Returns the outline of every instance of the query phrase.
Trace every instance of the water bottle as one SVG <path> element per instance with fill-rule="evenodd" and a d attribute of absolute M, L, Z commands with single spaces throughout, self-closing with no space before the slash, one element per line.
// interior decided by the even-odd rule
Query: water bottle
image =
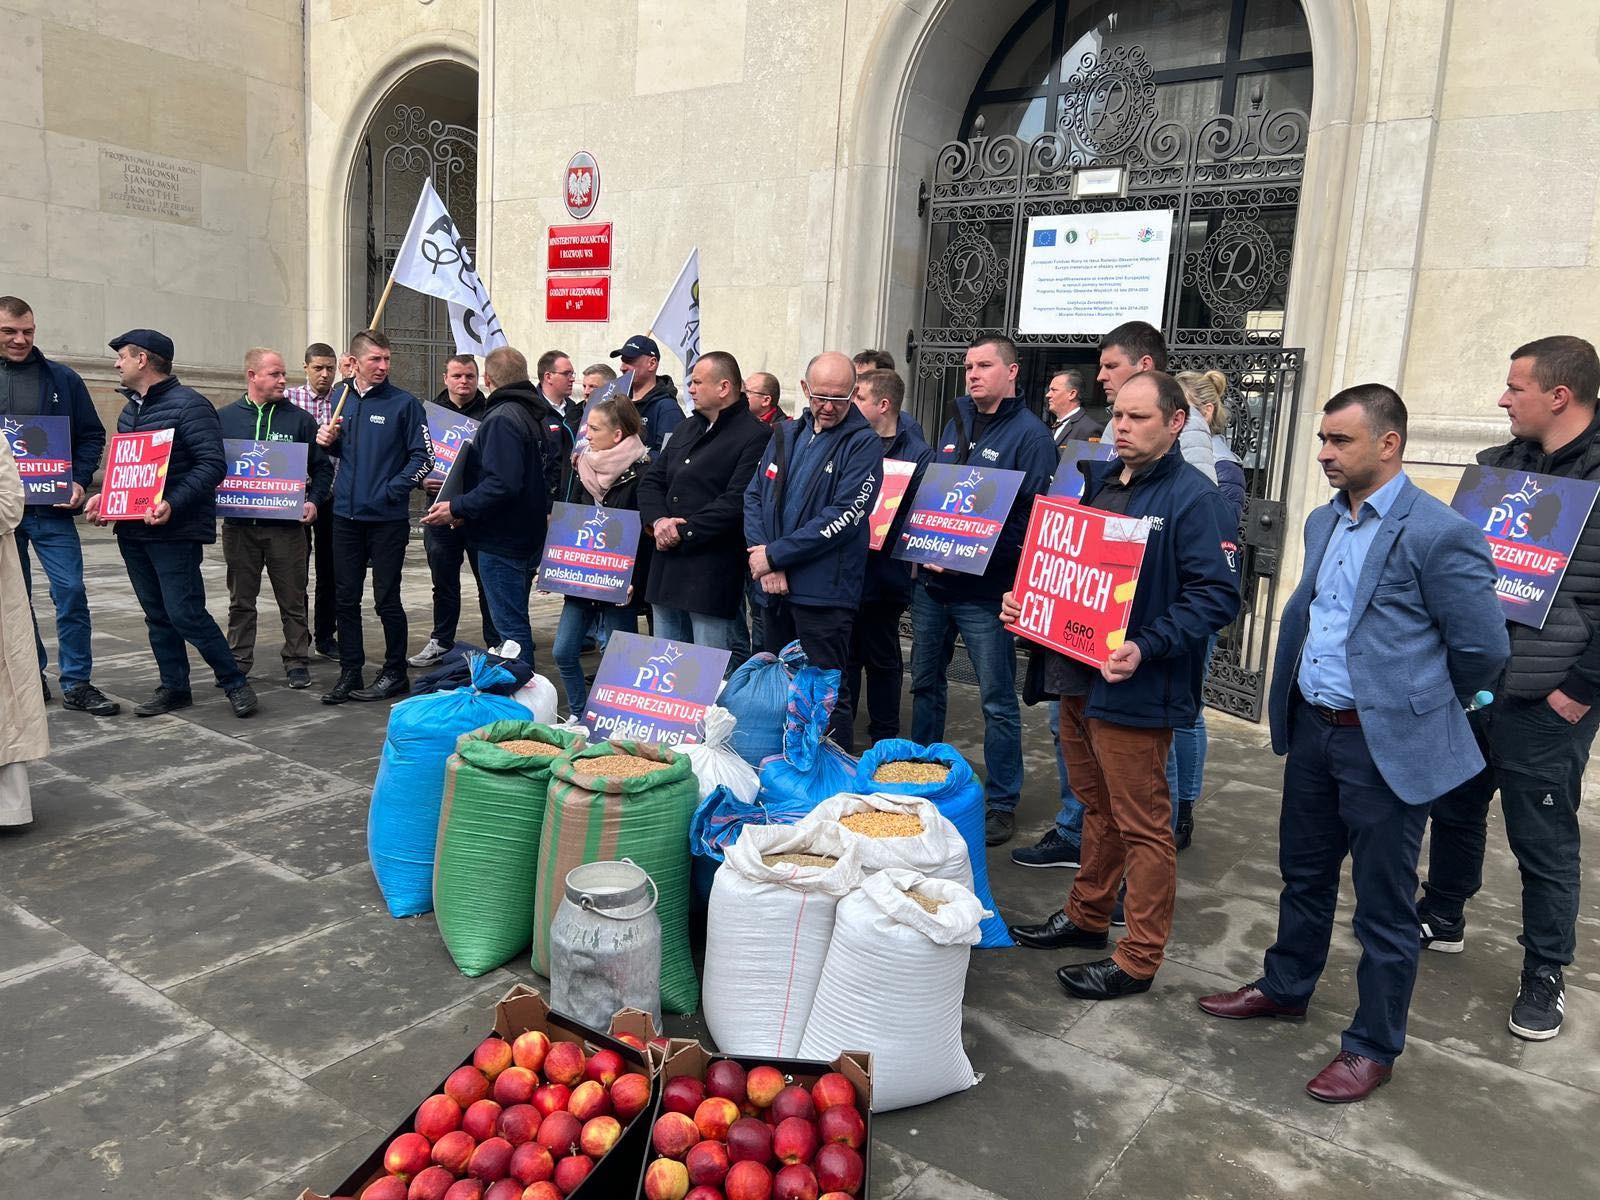
<path fill-rule="evenodd" d="M 1486 690 L 1479 690 L 1472 698 L 1464 710 L 1469 713 L 1482 709 L 1492 703 L 1494 699 L 1494 693 Z"/>

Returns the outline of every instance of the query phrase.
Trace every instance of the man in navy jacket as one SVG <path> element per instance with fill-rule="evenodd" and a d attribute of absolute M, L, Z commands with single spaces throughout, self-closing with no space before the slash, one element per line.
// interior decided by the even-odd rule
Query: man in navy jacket
<path fill-rule="evenodd" d="M 853 403 L 855 372 L 850 358 L 839 352 L 824 352 L 810 361 L 802 385 L 809 406 L 797 419 L 776 424 L 770 442 L 744 492 L 744 522 L 750 574 L 761 589 L 755 599 L 763 608 L 764 647 L 775 654 L 797 637 L 811 666 L 843 673 L 848 665 L 852 626 L 861 595 L 869 544 L 867 520 L 882 478 L 883 446 L 876 432 Z M 853 708 L 848 691 L 841 686 L 830 726 L 836 737 L 853 728 Z"/>
<path fill-rule="evenodd" d="M 411 491 L 420 486 L 433 467 L 433 454 L 424 409 L 416 397 L 388 382 L 390 343 L 382 333 L 368 330 L 354 335 L 348 356 L 354 373 L 344 393 L 343 410 L 320 429 L 316 441 L 340 461 L 333 493 L 335 565 L 339 615 L 340 678 L 333 689 L 322 697 L 324 703 L 339 704 L 347 700 L 380 701 L 405 694 L 408 689 L 406 666 L 407 619 L 400 595 L 400 580 L 410 531 L 409 504 Z M 371 687 L 363 687 L 364 648 L 360 608 L 369 560 L 372 564 L 374 602 L 384 631 L 385 657 L 382 669 Z"/>
<path fill-rule="evenodd" d="M 67 419 L 72 456 L 71 494 L 54 504 L 29 504 L 15 533 L 19 555 L 31 594 L 30 549 L 44 571 L 54 606 L 63 708 L 103 716 L 115 715 L 121 708 L 92 685 L 91 616 L 84 582 L 81 544 L 74 521 L 101 458 L 106 439 L 105 430 L 81 377 L 67 366 L 47 360 L 35 347 L 36 323 L 29 303 L 15 296 L 0 296 L 0 416 L 23 432 L 31 416 Z M 37 655 L 42 677 L 48 658 L 35 621 Z M 46 701 L 50 698 L 48 684 L 42 684 Z"/>
<path fill-rule="evenodd" d="M 1176 858 L 1166 766 L 1173 728 L 1192 722 L 1200 704 L 1208 639 L 1233 619 L 1241 603 L 1230 558 L 1237 553 L 1232 522 L 1222 495 L 1200 472 L 1185 462 L 1177 445 L 1188 412 L 1185 396 L 1172 376 L 1150 370 L 1130 378 L 1119 390 L 1111 422 L 1118 458 L 1082 464 L 1086 477 L 1084 505 L 1151 522 L 1125 639 L 1098 671 L 1057 653 L 1047 659 L 1043 690 L 1060 697 L 1060 737 L 1071 780 L 1085 808 L 1080 869 L 1064 908 L 1037 924 L 1012 926 L 1017 942 L 1034 948 L 1103 947 L 1119 888 L 1126 876 L 1126 933 L 1110 958 L 1058 969 L 1057 978 L 1074 997 L 1105 1000 L 1146 991 L 1161 963 L 1170 932 L 1176 885 Z M 1019 609 L 1008 592 L 1001 615 L 1014 623 Z"/>

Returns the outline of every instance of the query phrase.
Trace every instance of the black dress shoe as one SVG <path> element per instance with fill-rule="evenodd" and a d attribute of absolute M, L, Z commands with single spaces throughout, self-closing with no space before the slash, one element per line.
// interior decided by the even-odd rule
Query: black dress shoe
<path fill-rule="evenodd" d="M 120 704 L 110 699 L 90 683 L 80 683 L 63 690 L 62 708 L 72 711 L 78 711 L 101 717 L 116 715 L 120 712 Z"/>
<path fill-rule="evenodd" d="M 380 674 L 370 687 L 358 689 L 350 693 L 350 699 L 358 701 L 382 701 L 406 695 L 409 691 L 409 683 L 407 675 L 403 672 L 391 672 L 387 671 Z"/>
<path fill-rule="evenodd" d="M 322 704 L 336 705 L 345 703 L 356 690 L 363 687 L 362 672 L 356 668 L 341 671 L 335 686 L 321 697 Z"/>
<path fill-rule="evenodd" d="M 999 810 L 991 810 L 986 814 L 985 833 L 987 846 L 994 846 L 1003 844 L 1011 839 L 1015 830 L 1015 818 L 1013 813 Z"/>
<path fill-rule="evenodd" d="M 1108 943 L 1106 931 L 1093 932 L 1078 927 L 1064 912 L 1058 910 L 1042 923 L 1029 925 L 1014 925 L 1009 927 L 1009 932 L 1018 943 L 1034 948 L 1055 949 L 1066 947 L 1093 948 L 1104 948 Z"/>
<path fill-rule="evenodd" d="M 47 677 L 41 673 L 40 680 L 42 691 L 42 696 L 44 703 L 49 704 L 53 698 Z"/>
<path fill-rule="evenodd" d="M 1184 814 L 1179 817 L 1174 833 L 1175 849 L 1181 852 L 1191 845 L 1194 828 L 1194 820 L 1192 815 Z"/>
<path fill-rule="evenodd" d="M 320 657 L 334 661 L 338 661 L 340 650 L 337 640 L 330 638 L 317 642 L 316 651 Z"/>
<path fill-rule="evenodd" d="M 239 718 L 245 718 L 255 712 L 258 707 L 258 698 L 248 683 L 243 683 L 235 687 L 227 690 L 225 694 L 235 716 Z"/>
<path fill-rule="evenodd" d="M 160 686 L 155 691 L 150 700 L 133 708 L 134 715 L 138 717 L 149 717 L 165 714 L 189 707 L 193 704 L 191 692 L 186 690 L 180 691 Z"/>
<path fill-rule="evenodd" d="M 1127 974 L 1111 958 L 1087 963 L 1061 967 L 1056 973 L 1058 980 L 1067 991 L 1077 998 L 1095 1000 L 1105 1000 L 1148 992 L 1153 979 L 1140 979 Z"/>

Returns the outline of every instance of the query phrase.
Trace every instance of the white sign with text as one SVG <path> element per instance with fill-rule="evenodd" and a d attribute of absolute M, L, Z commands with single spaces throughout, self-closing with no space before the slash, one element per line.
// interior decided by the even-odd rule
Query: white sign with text
<path fill-rule="evenodd" d="M 1174 213 L 1171 209 L 1040 216 L 1029 220 L 1018 319 L 1020 334 L 1102 335 L 1123 322 L 1141 319 L 1161 329 L 1163 321 Z"/>

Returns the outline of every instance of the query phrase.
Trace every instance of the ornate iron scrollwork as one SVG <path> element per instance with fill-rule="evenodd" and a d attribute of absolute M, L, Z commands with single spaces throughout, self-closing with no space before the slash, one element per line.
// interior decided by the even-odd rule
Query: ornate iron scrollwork
<path fill-rule="evenodd" d="M 968 326 L 975 324 L 978 315 L 999 289 L 1009 269 L 1009 260 L 1001 256 L 991 241 L 975 225 L 963 225 L 958 227 L 938 262 L 930 270 L 928 287 L 936 292 L 943 306 L 949 325 Z"/>
<path fill-rule="evenodd" d="M 1241 325 L 1249 312 L 1260 309 L 1270 293 L 1287 285 L 1290 254 L 1276 246 L 1270 233 L 1258 221 L 1260 210 L 1254 207 L 1227 211 L 1223 221 L 1198 249 L 1184 254 L 1182 283 L 1196 288 L 1209 309 L 1213 324 Z"/>
<path fill-rule="evenodd" d="M 1080 61 L 1079 69 L 1069 80 L 1070 91 L 1064 98 L 1058 125 L 1090 158 L 1105 158 L 1125 152 L 1137 142 L 1156 113 L 1156 90 L 1152 69 L 1141 46 L 1119 46 L 1102 55 L 1085 54 Z"/>

